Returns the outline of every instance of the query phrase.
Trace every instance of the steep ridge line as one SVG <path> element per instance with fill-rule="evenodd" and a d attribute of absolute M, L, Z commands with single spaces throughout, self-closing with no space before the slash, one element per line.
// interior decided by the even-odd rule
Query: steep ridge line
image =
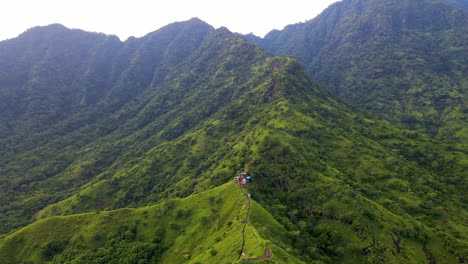
<path fill-rule="evenodd" d="M 240 187 L 241 191 L 244 196 L 248 200 L 247 211 L 246 217 L 244 221 L 244 225 L 242 231 L 242 244 L 240 254 L 238 260 L 240 260 L 244 251 L 245 245 L 245 229 L 248 223 L 248 219 L 250 215 L 251 199 L 249 195 L 245 193 L 243 188 Z M 267 242 L 265 249 L 264 255 L 258 257 L 250 258 L 245 258 L 240 261 L 254 261 L 269 258 L 271 258 L 271 252 Z"/>
<path fill-rule="evenodd" d="M 240 254 L 238 260 L 240 260 L 244 251 L 245 243 L 245 229 L 247 225 L 250 212 L 251 201 L 249 196 L 248 198 L 248 195 L 246 195 L 243 189 L 244 188 L 240 188 L 244 196 L 248 201 L 246 218 L 245 218 L 243 227 L 242 232 L 242 244 Z"/>

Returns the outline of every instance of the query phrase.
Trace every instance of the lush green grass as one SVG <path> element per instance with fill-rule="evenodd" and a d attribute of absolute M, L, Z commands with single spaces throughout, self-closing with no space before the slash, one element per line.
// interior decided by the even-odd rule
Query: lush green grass
<path fill-rule="evenodd" d="M 171 199 L 157 205 L 135 209 L 126 208 L 117 210 L 66 216 L 53 217 L 39 221 L 0 240 L 0 263 L 22 263 L 26 262 L 41 263 L 100 263 L 104 260 L 109 261 L 120 259 L 118 263 L 132 263 L 137 260 L 141 263 L 202 263 L 237 263 L 242 243 L 242 228 L 246 215 L 247 198 L 234 183 L 230 183 L 183 199 Z M 262 256 L 266 245 L 272 249 L 273 255 L 267 263 L 303 263 L 285 252 L 289 245 L 280 240 L 270 240 L 269 237 L 276 238 L 283 236 L 285 229 L 255 202 L 251 212 L 251 220 L 246 229 L 245 257 L 253 257 Z"/>

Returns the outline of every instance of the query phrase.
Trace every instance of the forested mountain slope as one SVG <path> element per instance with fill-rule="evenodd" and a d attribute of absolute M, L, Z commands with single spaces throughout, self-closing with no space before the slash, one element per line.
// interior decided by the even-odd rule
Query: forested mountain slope
<path fill-rule="evenodd" d="M 173 24 L 140 39 L 130 39 L 122 44 L 117 38 L 75 30 L 70 30 L 58 25 L 32 29 L 15 39 L 1 42 L 2 73 L 9 78 L 3 78 L 0 87 L 2 109 L 5 114 L 0 117 L 3 132 L 0 141 L 0 169 L 3 206 L 4 213 L 0 222 L 3 229 L 10 225 L 23 224 L 16 219 L 21 215 L 29 217 L 38 209 L 52 202 L 60 200 L 69 195 L 69 191 L 82 185 L 111 165 L 120 154 L 132 151 L 132 146 L 127 146 L 123 143 L 104 148 L 102 138 L 116 130 L 121 131 L 119 138 L 129 135 L 134 131 L 145 126 L 148 121 L 140 117 L 140 123 L 124 127 L 124 122 L 137 113 L 145 103 L 134 97 L 146 100 L 143 92 L 151 83 L 164 81 L 164 73 L 200 47 L 202 40 L 215 31 L 212 27 L 198 20 L 187 23 Z M 162 107 L 159 112 L 148 112 L 149 117 L 156 118 L 170 109 Z M 3 220 L 10 214 L 16 214 L 9 221 Z M 180 35 L 184 35 L 184 41 L 177 40 Z M 158 93 L 164 93 L 164 88 L 159 88 Z"/>
<path fill-rule="evenodd" d="M 281 249 L 278 257 L 296 259 L 309 263 L 402 263 L 435 260 L 439 263 L 452 263 L 466 258 L 467 238 L 465 199 L 463 193 L 466 188 L 466 151 L 461 144 L 442 142 L 427 135 L 395 128 L 388 123 L 366 119 L 313 82 L 298 62 L 290 58 L 274 57 L 223 28 L 217 30 L 198 19 L 172 24 L 142 38 L 120 42 L 113 37 L 67 29 L 57 25 L 32 29 L 18 38 L 0 43 L 1 56 L 11 67 L 1 66 L 5 76 L 11 76 L 0 87 L 10 115 L 2 117 L 4 135 L 0 141 L 0 178 L 1 222 L 0 255 L 7 263 L 81 261 L 79 255 L 105 257 L 113 240 L 130 230 L 128 244 L 116 245 L 124 255 L 135 248 L 135 254 L 143 251 L 162 260 L 166 256 L 175 256 L 178 249 L 178 237 L 173 234 L 188 232 L 200 222 L 191 216 L 166 239 L 162 234 L 155 233 L 139 238 L 139 232 L 152 232 L 160 223 L 144 221 L 144 210 L 157 211 L 159 207 L 111 211 L 120 208 L 149 206 L 180 197 L 197 200 L 194 195 L 224 184 L 241 171 L 249 172 L 255 181 L 247 188 L 260 208 L 251 218 L 270 219 L 272 215 L 278 223 L 267 221 L 256 227 L 260 240 L 269 240 Z M 207 237 L 202 250 L 187 251 L 193 264 L 215 254 L 208 250 L 236 244 L 225 237 Z M 81 220 L 96 224 L 106 239 L 92 237 L 93 230 L 79 224 L 65 238 L 47 230 L 52 226 L 62 229 Z M 129 217 L 113 225 L 100 224 L 105 217 L 122 213 Z M 220 207 L 210 212 L 221 230 L 228 230 L 228 221 L 218 220 Z M 182 213 L 202 211 L 196 202 L 186 202 Z M 180 226 L 176 213 L 172 211 L 166 220 Z M 50 234 L 35 244 L 27 238 Z M 228 216 L 236 210 L 234 204 L 225 204 Z M 13 230 L 34 220 L 38 222 L 19 230 Z M 21 260 L 21 252 L 29 252 L 28 248 L 36 248 Z M 76 240 L 81 232 L 84 248 Z M 193 237 L 204 237 L 194 229 Z M 72 39 L 86 43 L 74 45 Z M 224 200 L 242 196 L 233 194 Z M 225 262 L 237 262 L 226 256 Z M 269 232 L 277 225 L 279 232 Z M 21 57 L 23 53 L 38 54 Z"/>
<path fill-rule="evenodd" d="M 274 30 L 261 39 L 251 35 L 245 36 L 248 40 L 263 47 L 277 56 L 291 56 L 302 62 L 311 76 L 326 88 L 339 96 L 393 121 L 397 121 L 412 129 L 419 129 L 445 138 L 458 140 L 466 143 L 468 137 L 466 105 L 468 86 L 468 49 L 468 12 L 465 1 L 431 0 L 345 0 L 332 5 L 317 17 L 307 22 L 288 26 L 280 31 Z"/>

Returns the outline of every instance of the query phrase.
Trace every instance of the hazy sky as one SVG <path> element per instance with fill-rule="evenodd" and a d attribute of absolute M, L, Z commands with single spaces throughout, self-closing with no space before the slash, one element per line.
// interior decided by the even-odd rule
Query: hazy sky
<path fill-rule="evenodd" d="M 272 29 L 281 29 L 286 25 L 311 19 L 336 0 L 212 0 L 122 0 L 1 0 L 0 5 L 0 40 L 15 37 L 29 28 L 36 26 L 60 23 L 70 28 L 77 28 L 85 30 L 117 35 L 123 40 L 131 36 L 139 37 L 175 21 L 181 21 L 197 17 L 216 27 L 225 26 L 234 32 L 247 33 L 253 32 L 254 34 L 262 36 Z"/>

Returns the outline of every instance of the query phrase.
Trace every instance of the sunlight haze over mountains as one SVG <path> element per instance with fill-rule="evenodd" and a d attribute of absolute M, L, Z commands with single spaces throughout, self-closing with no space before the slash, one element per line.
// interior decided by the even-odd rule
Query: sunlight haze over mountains
<path fill-rule="evenodd" d="M 246 34 L 252 32 L 257 35 L 262 36 L 273 29 L 281 29 L 287 25 L 313 18 L 336 0 L 310 1 L 303 0 L 281 1 L 269 1 L 265 0 L 255 1 L 242 0 L 238 1 L 218 1 L 210 0 L 192 1 L 186 0 L 164 1 L 151 1 L 147 0 L 129 1 L 120 0 L 114 1 L 93 1 L 89 0 L 79 1 L 70 1 L 48 0 L 42 1 L 20 0 L 18 1 L 5 1 L 1 3 L 0 29 L 0 40 L 16 37 L 27 29 L 35 26 L 59 23 L 71 28 L 78 28 L 88 31 L 100 32 L 119 36 L 123 41 L 131 36 L 140 37 L 159 28 L 175 21 L 181 21 L 197 17 L 216 27 L 224 26 L 235 32 Z"/>

